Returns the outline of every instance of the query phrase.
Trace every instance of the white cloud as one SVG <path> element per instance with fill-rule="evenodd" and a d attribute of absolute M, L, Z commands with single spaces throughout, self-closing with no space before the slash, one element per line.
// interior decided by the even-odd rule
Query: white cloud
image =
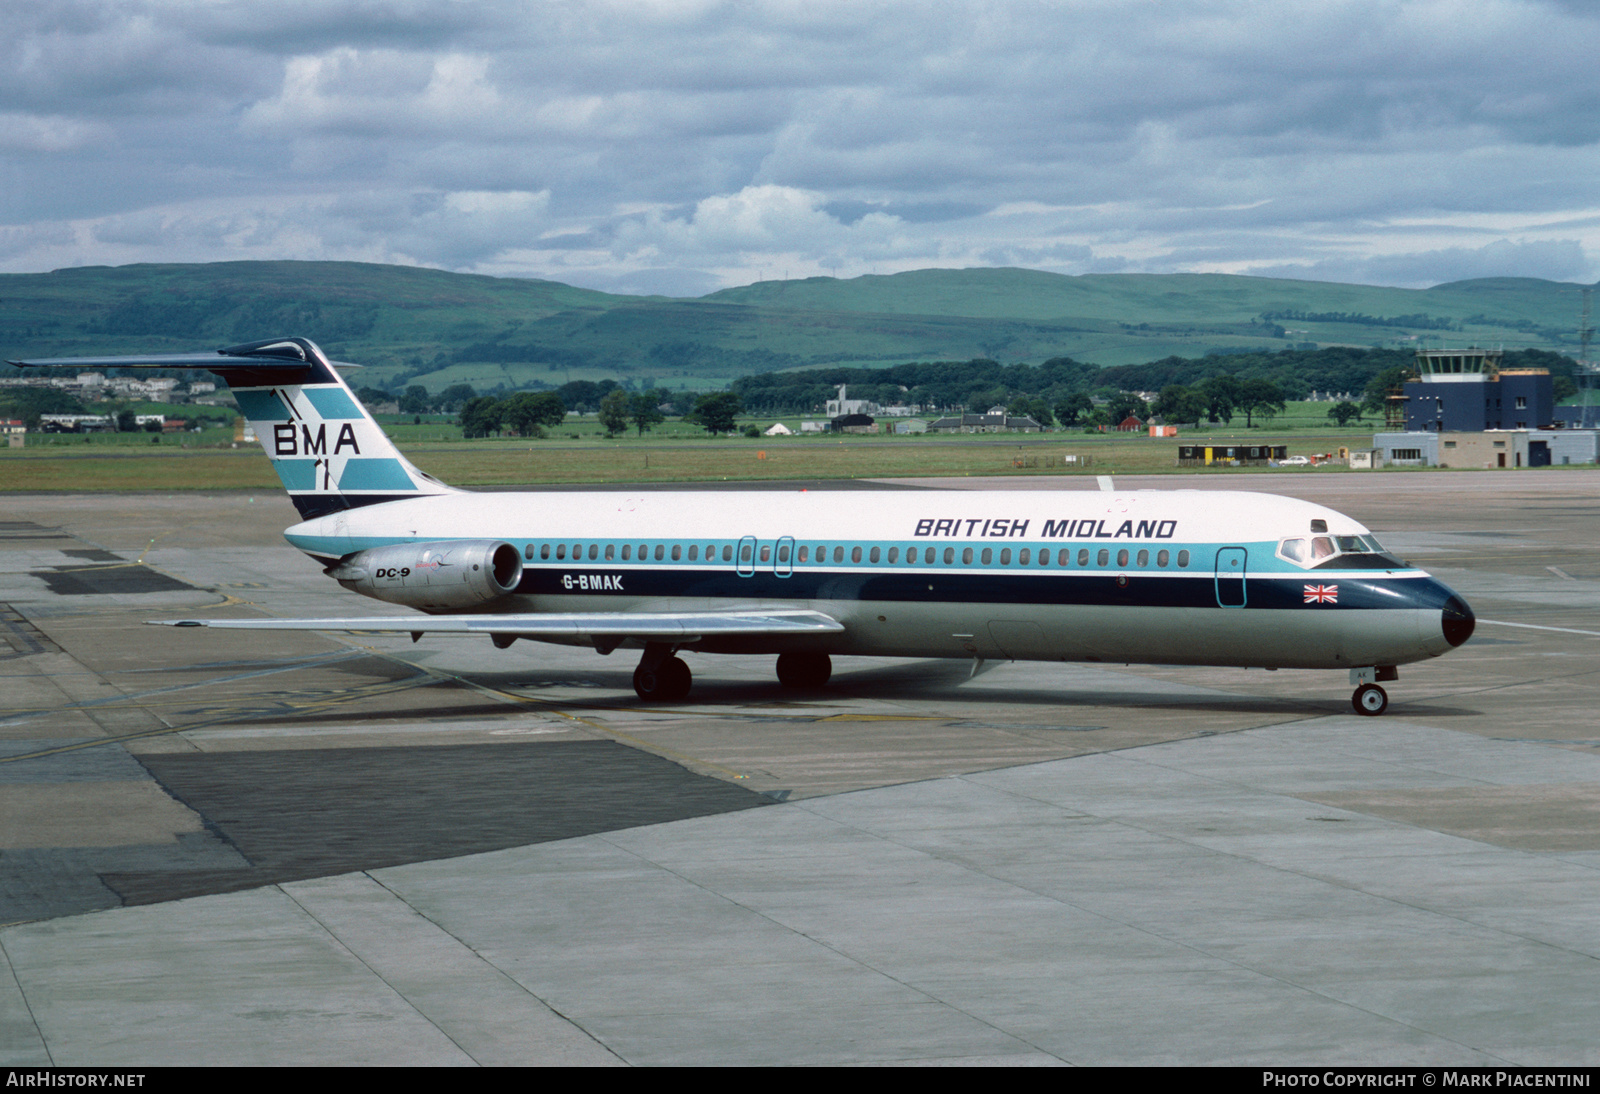
<path fill-rule="evenodd" d="M 59 153 L 79 148 L 104 135 L 105 126 L 61 116 L 37 115 L 15 112 L 0 112 L 0 151 L 35 153 Z"/>
<path fill-rule="evenodd" d="M 1162 5 L 1090 0 L 1064 4 L 862 2 L 565 0 L 442 4 L 420 0 L 226 0 L 200 5 L 167 0 L 0 0 L 0 171 L 0 222 L 23 234 L 3 264 L 253 257 L 359 257 L 617 283 L 729 284 L 788 268 L 792 275 L 999 263 L 1058 269 L 1284 269 L 1412 284 L 1490 269 L 1586 278 L 1600 238 L 1600 13 L 1580 4 L 1532 0 L 1178 0 Z"/>

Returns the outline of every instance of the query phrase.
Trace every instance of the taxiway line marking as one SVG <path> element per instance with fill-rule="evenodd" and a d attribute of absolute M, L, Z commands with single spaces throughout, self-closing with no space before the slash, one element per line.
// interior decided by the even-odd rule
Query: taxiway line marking
<path fill-rule="evenodd" d="M 1477 621 L 1481 623 L 1525 629 L 1533 629 L 1564 633 L 1577 634 L 1594 637 L 1600 637 L 1600 631 L 1598 631 L 1511 622 L 1483 619 Z"/>

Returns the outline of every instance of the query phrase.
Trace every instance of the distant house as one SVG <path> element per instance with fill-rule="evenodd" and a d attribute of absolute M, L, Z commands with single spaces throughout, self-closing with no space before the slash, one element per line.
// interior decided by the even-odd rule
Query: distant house
<path fill-rule="evenodd" d="M 928 432 L 949 432 L 976 433 L 1009 431 L 1036 432 L 1042 429 L 1040 423 L 1028 416 L 1008 415 L 1003 408 L 997 407 L 983 414 L 967 413 L 935 420 L 928 425 Z"/>
<path fill-rule="evenodd" d="M 1131 414 L 1115 426 L 1116 431 L 1129 432 L 1136 432 L 1144 429 L 1145 425 L 1143 421 L 1135 415 Z"/>
<path fill-rule="evenodd" d="M 857 413 L 839 415 L 831 420 L 832 432 L 861 433 L 879 433 L 879 428 L 874 419 L 870 415 Z"/>

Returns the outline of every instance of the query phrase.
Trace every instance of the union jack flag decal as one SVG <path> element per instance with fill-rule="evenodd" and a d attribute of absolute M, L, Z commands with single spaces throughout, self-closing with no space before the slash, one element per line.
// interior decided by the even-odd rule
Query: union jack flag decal
<path fill-rule="evenodd" d="M 1337 603 L 1338 585 L 1304 585 L 1304 603 Z"/>

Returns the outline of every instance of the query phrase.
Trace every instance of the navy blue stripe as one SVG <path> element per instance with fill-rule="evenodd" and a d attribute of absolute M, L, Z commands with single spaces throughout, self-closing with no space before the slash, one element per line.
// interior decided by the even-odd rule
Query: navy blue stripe
<path fill-rule="evenodd" d="M 1097 572 L 1007 574 L 934 568 L 883 573 L 798 571 L 784 579 L 767 571 L 743 578 L 726 569 L 653 569 L 584 565 L 554 567 L 530 565 L 525 568 L 517 593 L 528 595 L 584 595 L 598 598 L 683 597 L 710 599 L 761 599 L 1057 605 L 1218 608 L 1216 581 L 1211 572 L 1157 578 L 1128 574 L 1126 585 L 1118 586 L 1115 573 Z M 1319 576 L 1316 581 L 1247 579 L 1247 609 L 1330 611 L 1345 609 L 1389 609 L 1442 608 L 1451 593 L 1429 576 L 1350 579 L 1327 582 Z M 1304 603 L 1306 585 L 1337 584 L 1337 603 Z M 594 578 L 617 578 L 620 588 L 582 588 L 578 576 L 587 574 L 597 587 L 607 583 Z M 562 581 L 568 575 L 574 580 L 570 587 Z"/>

